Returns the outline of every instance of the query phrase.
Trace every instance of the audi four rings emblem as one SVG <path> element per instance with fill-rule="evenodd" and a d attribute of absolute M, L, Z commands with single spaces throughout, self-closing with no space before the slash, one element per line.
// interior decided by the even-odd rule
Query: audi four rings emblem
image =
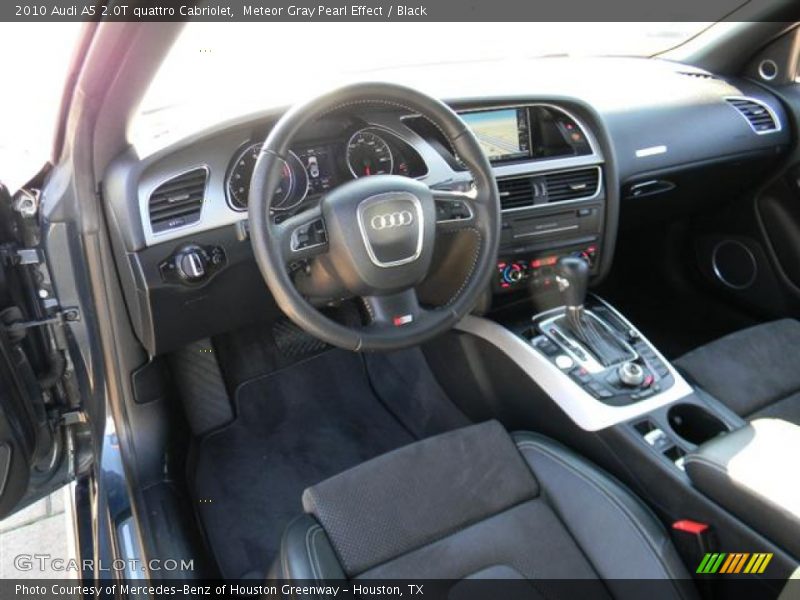
<path fill-rule="evenodd" d="M 407 226 L 413 223 L 414 219 L 412 213 L 407 210 L 393 212 L 373 216 L 370 222 L 372 228 L 376 230 L 381 230 Z"/>

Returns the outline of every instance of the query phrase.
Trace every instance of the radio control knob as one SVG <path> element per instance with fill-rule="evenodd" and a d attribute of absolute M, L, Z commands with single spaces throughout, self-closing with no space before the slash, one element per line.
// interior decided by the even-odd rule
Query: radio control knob
<path fill-rule="evenodd" d="M 645 373 L 643 368 L 635 362 L 627 362 L 620 366 L 617 373 L 622 383 L 627 386 L 634 387 L 641 386 L 645 379 Z"/>

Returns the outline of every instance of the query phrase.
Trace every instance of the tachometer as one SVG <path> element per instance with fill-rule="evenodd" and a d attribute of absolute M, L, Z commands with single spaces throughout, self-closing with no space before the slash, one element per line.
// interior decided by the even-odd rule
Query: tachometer
<path fill-rule="evenodd" d="M 393 170 L 394 159 L 389 146 L 385 140 L 371 130 L 363 129 L 352 135 L 347 144 L 346 157 L 348 166 L 353 176 L 357 178 L 366 176 L 382 174 L 391 174 Z"/>
<path fill-rule="evenodd" d="M 294 153 L 290 151 L 288 161 L 283 163 L 281 181 L 274 193 L 270 206 L 274 210 L 287 210 L 296 206 L 305 198 L 308 188 L 308 180 L 305 168 Z M 237 210 L 246 210 L 248 204 L 249 188 L 255 164 L 262 146 L 261 142 L 246 147 L 237 156 L 231 167 L 227 184 L 228 197 L 231 207 Z"/>

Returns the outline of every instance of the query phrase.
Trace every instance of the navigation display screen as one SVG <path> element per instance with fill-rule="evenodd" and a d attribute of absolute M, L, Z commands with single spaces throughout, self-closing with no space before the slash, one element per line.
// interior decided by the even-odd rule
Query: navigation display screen
<path fill-rule="evenodd" d="M 526 108 L 512 108 L 506 109 L 465 113 L 460 115 L 477 137 L 483 149 L 491 162 L 498 162 L 525 158 L 530 156 L 530 145 L 527 112 Z"/>

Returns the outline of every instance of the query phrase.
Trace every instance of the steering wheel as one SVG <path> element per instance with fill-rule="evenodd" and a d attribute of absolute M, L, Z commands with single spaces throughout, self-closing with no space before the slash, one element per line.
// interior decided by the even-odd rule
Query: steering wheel
<path fill-rule="evenodd" d="M 269 132 L 253 170 L 249 196 L 249 222 L 254 255 L 263 276 L 280 309 L 301 329 L 332 345 L 356 351 L 397 349 L 419 344 L 447 330 L 470 311 L 488 284 L 493 272 L 500 235 L 499 195 L 491 167 L 474 134 L 454 111 L 445 104 L 411 88 L 385 83 L 360 83 L 340 88 L 289 110 Z M 327 114 L 343 108 L 361 105 L 382 105 L 403 109 L 428 119 L 448 139 L 460 160 L 470 171 L 474 182 L 469 192 L 434 189 L 415 179 L 396 175 L 375 175 L 349 181 L 326 194 L 317 206 L 277 223 L 270 213 L 270 201 L 281 180 L 291 144 L 300 130 Z M 452 299 L 439 307 L 421 307 L 415 288 L 425 279 L 431 265 L 437 235 L 467 229 L 477 238 L 475 255 L 463 258 L 472 263 L 465 280 Z M 349 326 L 338 323 L 315 308 L 312 298 L 361 298 L 371 321 L 365 326 Z M 290 270 L 289 264 L 304 266 Z"/>

